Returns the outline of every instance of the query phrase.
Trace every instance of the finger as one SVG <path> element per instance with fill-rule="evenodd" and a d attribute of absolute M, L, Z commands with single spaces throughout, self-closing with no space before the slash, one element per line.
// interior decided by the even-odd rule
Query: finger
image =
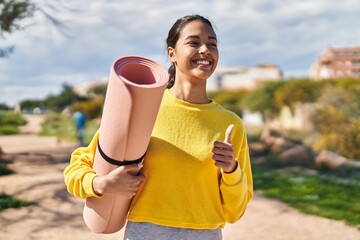
<path fill-rule="evenodd" d="M 215 166 L 219 167 L 220 168 L 226 168 L 231 165 L 228 163 L 223 162 L 219 161 L 215 161 Z"/>
<path fill-rule="evenodd" d="M 131 174 L 130 178 L 131 176 L 131 180 L 133 184 L 137 186 L 141 184 L 144 180 L 144 177 L 140 175 L 138 176 L 132 176 Z"/>
<path fill-rule="evenodd" d="M 218 148 L 213 148 L 212 152 L 215 154 L 220 155 L 226 156 L 233 157 L 233 153 L 232 149 Z"/>
<path fill-rule="evenodd" d="M 230 144 L 231 144 L 231 137 L 234 127 L 234 125 L 232 124 L 230 125 L 229 125 L 227 129 L 225 134 L 225 138 L 224 142 Z"/>
<path fill-rule="evenodd" d="M 123 166 L 124 167 L 124 171 L 127 173 L 131 172 L 132 171 L 136 171 L 141 169 L 143 165 L 141 164 L 143 163 L 137 164 L 136 163 L 132 164 Z"/>
<path fill-rule="evenodd" d="M 121 167 L 118 167 L 111 171 L 112 175 L 116 174 L 115 175 L 121 174 L 124 170 L 126 168 L 123 166 L 119 166 Z"/>
<path fill-rule="evenodd" d="M 225 162 L 231 162 L 233 160 L 232 156 L 228 156 L 216 154 L 214 154 L 212 158 L 216 161 Z"/>
<path fill-rule="evenodd" d="M 213 145 L 215 148 L 230 148 L 228 147 L 232 145 L 232 144 L 219 141 L 215 141 Z"/>

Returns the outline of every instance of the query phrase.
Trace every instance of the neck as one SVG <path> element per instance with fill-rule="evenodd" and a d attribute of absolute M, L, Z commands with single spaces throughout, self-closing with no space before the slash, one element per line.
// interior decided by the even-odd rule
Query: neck
<path fill-rule="evenodd" d="M 168 90 L 176 97 L 184 101 L 195 104 L 205 104 L 210 102 L 210 100 L 207 96 L 206 91 L 206 86 L 205 84 L 193 85 L 190 83 L 182 83 L 176 80 L 174 86 L 170 89 Z"/>

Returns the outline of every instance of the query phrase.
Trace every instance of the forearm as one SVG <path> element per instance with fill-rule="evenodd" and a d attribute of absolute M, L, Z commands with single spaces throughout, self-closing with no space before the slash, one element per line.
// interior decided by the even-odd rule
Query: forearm
<path fill-rule="evenodd" d="M 65 182 L 67 186 L 67 190 L 72 194 L 78 197 L 82 198 L 86 198 L 91 196 L 100 197 L 94 191 L 92 184 L 96 174 L 92 167 L 93 166 L 96 147 L 96 143 L 98 138 L 98 133 L 96 133 L 91 143 L 86 147 L 81 147 L 76 149 L 71 155 L 70 164 L 65 168 L 64 172 Z"/>
<path fill-rule="evenodd" d="M 230 174 L 222 173 L 222 178 L 220 183 L 220 187 L 222 198 L 222 205 L 225 218 L 226 222 L 233 223 L 240 219 L 244 213 L 246 209 L 248 203 L 251 199 L 253 194 L 252 191 L 252 187 L 249 186 L 248 182 L 248 178 L 245 172 L 238 167 L 234 172 Z"/>
<path fill-rule="evenodd" d="M 92 185 L 93 181 L 96 176 L 95 172 L 91 171 L 85 171 L 87 172 L 82 171 L 80 172 L 67 169 L 66 169 L 64 175 L 65 173 L 65 184 L 66 182 L 68 192 L 72 194 L 77 197 L 84 198 L 82 199 L 93 196 L 94 197 L 99 197 L 102 195 L 97 194 L 94 190 Z"/>
<path fill-rule="evenodd" d="M 224 216 L 226 221 L 231 223 L 235 222 L 241 218 L 244 213 L 249 202 L 252 198 L 253 194 L 253 187 L 252 174 L 249 153 L 247 147 L 244 147 L 237 156 L 238 162 L 237 167 L 234 172 L 227 174 L 222 172 L 220 184 L 220 188 L 222 197 L 223 205 Z"/>

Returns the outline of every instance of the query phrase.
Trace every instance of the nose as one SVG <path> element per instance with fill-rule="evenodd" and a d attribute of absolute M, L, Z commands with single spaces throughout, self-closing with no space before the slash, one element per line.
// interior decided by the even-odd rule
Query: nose
<path fill-rule="evenodd" d="M 210 52 L 206 44 L 202 44 L 199 49 L 199 53 L 202 54 L 209 54 Z"/>

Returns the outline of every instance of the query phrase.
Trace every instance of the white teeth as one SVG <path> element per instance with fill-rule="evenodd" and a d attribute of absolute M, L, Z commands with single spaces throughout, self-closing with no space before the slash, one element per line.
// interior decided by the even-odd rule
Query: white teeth
<path fill-rule="evenodd" d="M 198 64 L 204 65 L 208 65 L 211 63 L 209 61 L 201 60 L 195 62 Z"/>

